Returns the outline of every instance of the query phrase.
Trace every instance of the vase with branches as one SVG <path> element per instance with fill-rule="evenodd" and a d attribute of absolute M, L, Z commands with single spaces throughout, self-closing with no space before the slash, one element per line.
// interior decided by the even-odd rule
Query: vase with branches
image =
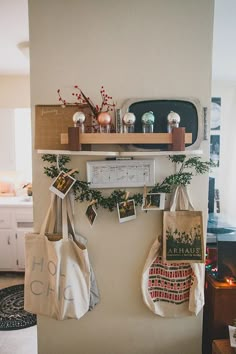
<path fill-rule="evenodd" d="M 91 98 L 84 93 L 78 85 L 73 86 L 75 90 L 72 94 L 76 101 L 70 102 L 66 100 L 66 99 L 62 97 L 61 91 L 59 88 L 57 91 L 60 103 L 64 106 L 72 105 L 76 105 L 80 106 L 82 104 L 86 105 L 90 108 L 91 114 L 94 119 L 95 123 L 95 132 L 98 125 L 101 126 L 105 125 L 106 126 L 111 124 L 111 117 L 110 113 L 114 111 L 115 107 L 115 104 L 113 100 L 112 96 L 108 95 L 107 91 L 105 90 L 104 86 L 101 86 L 100 91 L 101 100 L 100 104 L 94 104 Z"/>

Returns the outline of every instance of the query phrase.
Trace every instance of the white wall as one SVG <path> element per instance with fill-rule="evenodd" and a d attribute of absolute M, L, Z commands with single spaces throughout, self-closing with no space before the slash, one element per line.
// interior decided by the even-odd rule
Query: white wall
<path fill-rule="evenodd" d="M 213 81 L 212 86 L 212 96 L 217 97 L 221 97 L 221 117 L 220 140 L 220 165 L 218 169 L 216 177 L 220 194 L 220 205 L 221 213 L 225 220 L 232 225 L 235 225 L 235 221 L 236 209 L 234 193 L 235 187 L 236 161 L 235 153 L 236 149 L 236 142 L 235 138 L 236 122 L 235 118 L 236 104 L 236 83 L 233 81 Z"/>
<path fill-rule="evenodd" d="M 214 13 L 213 47 L 212 77 L 214 81 L 222 82 L 224 86 L 226 81 L 236 81 L 236 73 L 235 62 L 236 52 L 235 48 L 232 44 L 236 35 L 235 17 L 234 15 L 236 11 L 236 4 L 235 0 L 229 0 L 225 1 L 219 0 L 215 0 Z"/>
<path fill-rule="evenodd" d="M 0 78 L 0 108 L 25 108 L 30 107 L 30 79 L 28 75 L 2 75 Z"/>
<path fill-rule="evenodd" d="M 151 0 L 123 1 L 107 0 L 97 1 L 29 0 L 30 35 L 31 49 L 31 90 L 32 108 L 37 104 L 58 103 L 56 90 L 60 88 L 69 97 L 76 83 L 95 101 L 99 99 L 99 89 L 102 84 L 117 101 L 118 105 L 128 98 L 157 96 L 182 97 L 190 96 L 199 98 L 203 106 L 209 106 L 211 81 L 211 59 L 213 8 L 213 0 L 183 0 L 173 1 Z M 111 213 L 99 209 L 96 224 L 91 229 L 84 215 L 87 205 L 78 203 L 76 207 L 76 224 L 82 234 L 88 238 L 90 256 L 97 278 L 101 294 L 101 303 L 91 312 L 78 321 L 73 320 L 60 322 L 38 316 L 38 332 L 39 354 L 62 354 L 66 353 L 101 354 L 158 354 L 197 354 L 201 353 L 201 334 L 202 316 L 179 319 L 164 319 L 154 315 L 146 308 L 142 300 L 140 288 L 141 272 L 150 247 L 155 238 L 162 230 L 161 213 L 142 213 L 139 208 L 137 220 L 119 225 L 116 212 Z M 34 158 L 33 184 L 38 186 L 34 189 L 35 227 L 39 228 L 49 200 L 48 188 L 51 182 L 43 173 L 43 166 L 40 156 L 35 153 Z M 207 176 L 194 178 L 192 189 L 192 199 L 197 208 L 207 209 Z M 159 167 L 156 178 L 160 179 L 173 172 L 173 168 L 164 156 L 156 160 Z M 85 166 L 86 158 L 73 158 L 71 165 L 79 168 L 81 178 L 85 178 Z M 209 142 L 204 142 L 201 146 L 207 156 Z"/>
<path fill-rule="evenodd" d="M 12 109 L 1 109 L 0 107 L 0 122 L 1 126 L 0 135 L 0 171 L 12 171 L 16 169 L 15 146 L 14 136 L 15 130 L 14 132 L 15 127 L 14 116 L 14 110 Z"/>
<path fill-rule="evenodd" d="M 16 114 L 15 109 L 30 109 L 30 79 L 28 75 L 0 75 L 0 123 L 1 129 L 0 150 L 1 150 L 0 157 L 0 170 L 1 172 L 0 181 L 10 181 L 14 183 L 16 189 L 27 181 L 30 181 L 31 172 L 26 172 L 25 166 L 27 165 L 30 170 L 31 168 L 31 162 L 29 158 L 31 159 L 31 146 L 29 121 L 27 119 L 27 115 L 23 116 L 20 124 L 21 130 L 15 131 L 15 118 Z M 22 147 L 27 148 L 28 155 L 19 155 L 19 145 Z M 22 163 L 22 158 L 25 161 Z M 15 153 L 15 147 L 17 150 Z M 25 121 L 23 120 L 25 116 Z"/>
<path fill-rule="evenodd" d="M 31 111 L 29 108 L 21 109 L 23 108 L 14 110 L 15 119 L 15 132 L 14 136 L 15 140 L 15 147 L 16 169 L 17 173 L 23 176 L 27 183 L 32 181 L 32 145 L 31 122 Z"/>

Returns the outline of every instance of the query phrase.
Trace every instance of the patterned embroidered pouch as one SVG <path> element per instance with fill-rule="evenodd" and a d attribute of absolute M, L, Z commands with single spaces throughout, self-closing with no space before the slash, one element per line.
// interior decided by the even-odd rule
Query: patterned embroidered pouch
<path fill-rule="evenodd" d="M 161 244 L 157 239 L 153 244 L 147 258 L 142 275 L 141 285 L 143 298 L 145 303 L 151 311 L 158 315 L 165 317 L 181 317 L 193 315 L 197 315 L 203 306 L 204 304 L 204 264 L 194 263 L 172 263 L 163 261 L 162 256 L 162 249 Z"/>

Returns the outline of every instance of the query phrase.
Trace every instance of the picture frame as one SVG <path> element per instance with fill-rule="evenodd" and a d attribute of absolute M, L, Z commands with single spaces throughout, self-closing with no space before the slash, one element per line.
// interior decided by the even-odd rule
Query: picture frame
<path fill-rule="evenodd" d="M 116 160 L 94 161 L 86 161 L 87 178 L 87 182 L 90 183 L 90 188 L 104 188 L 143 187 L 143 185 L 150 186 L 155 186 L 155 159 L 138 160 L 124 159 L 119 160 L 115 159 Z"/>
<path fill-rule="evenodd" d="M 38 150 L 69 150 L 68 133 L 68 127 L 72 127 L 73 123 L 72 117 L 76 112 L 80 111 L 84 113 L 86 117 L 85 123 L 84 123 L 86 132 L 93 131 L 93 126 L 95 122 L 91 115 L 90 107 L 86 104 L 63 105 L 59 104 L 55 104 L 49 105 L 46 104 L 42 105 L 35 105 L 35 143 L 34 147 Z"/>
<path fill-rule="evenodd" d="M 210 137 L 210 156 L 211 160 L 215 163 L 216 167 L 219 167 L 220 165 L 220 135 L 218 134 L 211 134 Z"/>
<path fill-rule="evenodd" d="M 85 213 L 91 226 L 92 226 L 95 221 L 96 217 L 97 217 L 97 213 L 94 207 L 95 206 L 90 204 L 87 208 Z"/>
<path fill-rule="evenodd" d="M 136 219 L 136 212 L 135 203 L 134 199 L 130 199 L 128 200 L 117 204 L 117 208 L 119 220 L 120 223 L 126 222 L 131 220 Z"/>
<path fill-rule="evenodd" d="M 221 126 L 221 97 L 212 97 L 211 100 L 211 117 L 210 124 L 211 134 L 212 132 L 213 131 L 218 131 L 218 133 L 219 133 Z"/>
<path fill-rule="evenodd" d="M 166 116 L 167 112 L 173 111 L 179 114 L 181 118 L 180 127 L 185 127 L 186 133 L 192 133 L 192 143 L 185 146 L 185 150 L 194 150 L 199 149 L 204 131 L 204 126 L 202 116 L 203 107 L 199 99 L 191 97 L 176 97 L 163 96 L 159 97 L 134 97 L 126 100 L 120 108 L 122 112 L 122 116 L 127 112 L 135 113 L 136 118 L 135 125 L 135 133 L 142 133 L 142 122 L 141 118 L 143 113 L 146 112 L 152 111 L 155 117 L 154 128 L 154 133 L 167 133 L 167 121 L 165 125 L 163 118 Z M 166 150 L 166 145 L 161 143 L 153 144 L 138 144 L 132 142 L 129 146 L 129 150 L 136 151 L 155 151 Z"/>
<path fill-rule="evenodd" d="M 61 198 L 64 199 L 76 181 L 73 177 L 63 171 L 62 170 L 51 185 L 49 189 L 51 191 Z"/>
<path fill-rule="evenodd" d="M 163 210 L 165 207 L 165 193 L 148 193 L 144 196 L 143 197 L 143 202 L 142 207 L 141 209 L 146 211 L 149 210 Z"/>

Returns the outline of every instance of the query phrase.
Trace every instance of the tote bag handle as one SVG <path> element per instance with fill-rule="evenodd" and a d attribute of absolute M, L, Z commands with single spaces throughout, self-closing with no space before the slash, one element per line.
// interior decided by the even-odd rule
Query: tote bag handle
<path fill-rule="evenodd" d="M 41 226 L 40 231 L 40 236 L 44 236 L 48 228 L 48 225 L 50 221 L 50 230 L 52 227 L 53 221 L 54 219 L 55 209 L 56 195 L 53 193 L 51 193 L 51 199 L 49 207 L 44 220 Z"/>
<path fill-rule="evenodd" d="M 48 231 L 52 232 L 54 228 L 56 219 L 56 196 L 53 192 L 52 194 L 50 204 L 47 213 L 40 230 L 40 234 L 38 234 L 42 237 L 45 237 L 46 232 Z M 68 225 L 67 214 L 68 216 L 67 207 L 67 198 L 62 199 L 62 237 L 64 240 L 68 240 Z M 74 228 L 73 231 L 74 233 Z"/>
<path fill-rule="evenodd" d="M 65 197 L 62 201 L 62 236 L 63 240 L 68 240 L 68 227 L 67 210 L 67 200 Z"/>
<path fill-rule="evenodd" d="M 67 203 L 67 210 L 68 218 L 70 223 L 71 229 L 73 233 L 73 237 L 75 237 L 75 230 L 74 221 L 73 217 L 72 204 L 71 205 L 72 202 L 69 197 L 69 196 L 68 194 Z"/>
<path fill-rule="evenodd" d="M 177 186 L 174 191 L 170 202 L 170 211 L 183 210 L 194 210 L 194 208 L 192 202 L 191 202 L 189 194 L 186 187 L 179 185 L 181 186 Z"/>

